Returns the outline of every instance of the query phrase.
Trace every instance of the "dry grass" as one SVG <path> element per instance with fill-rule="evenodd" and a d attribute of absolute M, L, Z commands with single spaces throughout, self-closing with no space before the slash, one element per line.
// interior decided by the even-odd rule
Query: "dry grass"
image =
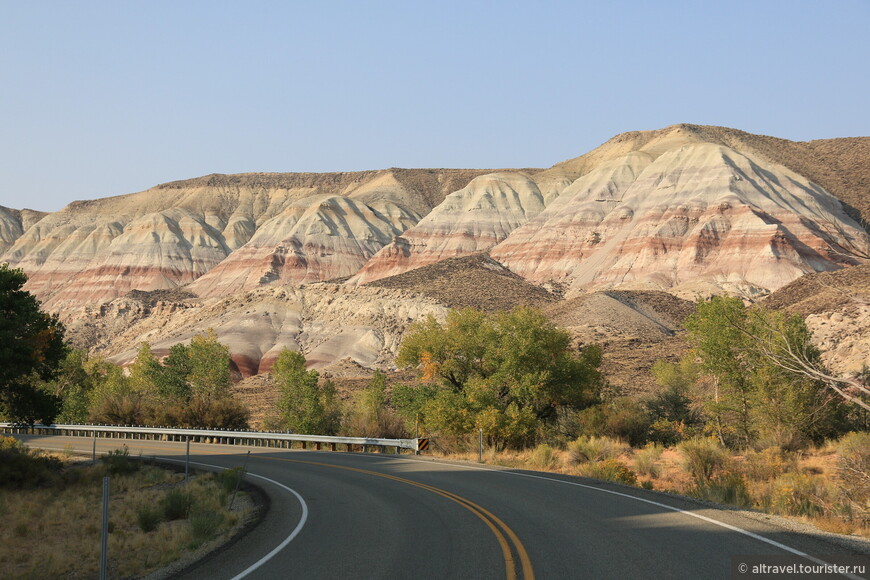
<path fill-rule="evenodd" d="M 182 475 L 159 467 L 145 465 L 135 474 L 110 477 L 109 574 L 110 578 L 124 578 L 143 575 L 167 565 L 214 537 L 228 535 L 235 525 L 251 515 L 251 509 L 230 513 L 225 510 L 224 493 L 217 478 L 211 474 L 195 475 L 185 488 Z M 0 528 L 0 578 L 95 578 L 99 571 L 102 512 L 102 466 L 69 465 L 61 484 L 43 489 L 0 490 L 0 516 L 5 524 Z M 198 509 L 221 514 L 220 525 L 208 530 L 207 538 L 198 533 L 189 519 L 158 523 L 153 531 L 143 532 L 138 518 L 144 506 L 155 506 L 171 489 L 181 489 L 190 495 Z"/>
<path fill-rule="evenodd" d="M 566 450 L 544 445 L 522 451 L 484 448 L 483 461 L 492 465 L 598 478 L 743 507 L 794 518 L 812 524 L 825 531 L 870 537 L 870 519 L 867 514 L 870 507 L 870 493 L 856 494 L 856 482 L 844 477 L 842 449 L 851 449 L 854 457 L 850 466 L 862 459 L 862 474 L 870 473 L 861 441 L 852 434 L 840 442 L 832 442 L 798 453 L 786 451 L 775 447 L 743 454 L 728 453 L 713 442 L 695 441 L 686 446 L 665 448 L 653 445 L 640 449 L 630 449 L 619 441 L 571 442 Z M 478 452 L 470 451 L 462 453 L 432 453 L 447 459 L 478 461 Z M 688 460 L 686 447 L 696 460 L 693 464 Z"/>

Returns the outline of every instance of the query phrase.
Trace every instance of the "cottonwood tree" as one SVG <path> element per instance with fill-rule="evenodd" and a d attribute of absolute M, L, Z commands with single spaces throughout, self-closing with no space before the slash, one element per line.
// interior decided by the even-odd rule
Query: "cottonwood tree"
<path fill-rule="evenodd" d="M 325 381 L 321 386 L 318 372 L 314 370 L 306 370 L 306 361 L 301 353 L 284 349 L 279 355 L 271 371 L 280 390 L 278 409 L 283 427 L 294 433 L 307 434 L 321 434 L 332 435 L 337 431 L 340 418 L 337 408 L 335 386 L 329 381 Z"/>
<path fill-rule="evenodd" d="M 173 345 L 161 365 L 148 343 L 142 343 L 134 363 L 128 368 L 129 376 L 125 376 L 116 365 L 103 360 L 102 367 L 89 374 L 93 377 L 95 385 L 90 394 L 89 413 L 92 419 L 112 423 L 151 424 L 206 428 L 244 428 L 248 426 L 249 410 L 232 396 L 230 371 L 231 359 L 229 349 L 218 341 L 215 333 L 211 330 L 192 338 L 190 345 L 180 343 Z"/>
<path fill-rule="evenodd" d="M 421 407 L 428 428 L 459 435 L 482 429 L 492 443 L 519 446 L 530 444 L 541 426 L 555 421 L 561 410 L 582 409 L 595 401 L 602 381 L 598 368 L 602 352 L 595 345 L 576 352 L 568 332 L 558 328 L 537 310 L 520 307 L 508 312 L 489 314 L 473 309 L 454 310 L 448 313 L 446 321 L 441 323 L 431 316 L 413 325 L 402 342 L 397 359 L 398 366 L 418 368 L 422 383 L 437 386 L 433 396 Z"/>
<path fill-rule="evenodd" d="M 868 385 L 866 372 L 853 377 L 838 375 L 830 372 L 813 357 L 812 352 L 799 343 L 794 343 L 781 329 L 760 323 L 761 332 L 749 332 L 743 329 L 773 363 L 789 372 L 812 378 L 824 384 L 841 398 L 865 410 L 870 412 L 870 385 Z M 863 235 L 855 236 L 845 228 L 841 222 L 833 219 L 821 219 L 818 224 L 824 234 L 830 252 L 858 264 L 867 262 L 870 258 L 870 238 L 867 234 L 870 229 L 870 224 L 858 217 L 859 224 L 864 231 Z M 866 306 L 869 301 L 852 292 L 815 280 L 815 283 L 826 289 L 845 295 L 852 302 Z M 819 211 L 819 216 L 827 213 Z"/>
<path fill-rule="evenodd" d="M 43 312 L 37 299 L 22 288 L 28 279 L 21 269 L 9 269 L 8 264 L 0 264 L 0 415 L 11 421 L 32 424 L 37 420 L 52 423 L 60 408 L 60 399 L 39 386 L 39 382 L 52 381 L 68 349 L 64 342 L 64 328 L 56 316 Z"/>
<path fill-rule="evenodd" d="M 770 363 L 794 375 L 800 376 L 821 383 L 843 400 L 870 412 L 870 387 L 866 384 L 864 376 L 839 376 L 829 371 L 821 361 L 818 350 L 810 343 L 810 335 L 805 325 L 795 331 L 796 320 L 780 316 L 765 315 L 761 310 L 755 310 L 749 314 L 749 324 L 742 324 L 738 319 L 733 322 L 734 326 L 747 336 Z"/>
<path fill-rule="evenodd" d="M 715 297 L 710 301 L 699 304 L 696 312 L 686 322 L 689 340 L 707 378 L 705 403 L 707 411 L 714 421 L 716 433 L 723 442 L 745 446 L 751 444 L 761 432 L 784 441 L 795 437 L 816 440 L 835 434 L 842 426 L 843 410 L 839 401 L 816 376 L 794 371 L 788 359 L 780 357 L 782 352 L 798 352 L 808 365 L 821 368 L 820 353 L 811 343 L 811 335 L 800 316 L 791 316 L 757 307 L 747 308 L 738 297 Z"/>

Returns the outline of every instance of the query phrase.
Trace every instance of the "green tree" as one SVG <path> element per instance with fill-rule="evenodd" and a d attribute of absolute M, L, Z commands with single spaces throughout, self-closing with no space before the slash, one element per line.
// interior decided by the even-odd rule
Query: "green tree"
<path fill-rule="evenodd" d="M 155 378 L 155 384 L 160 395 L 169 399 L 175 399 L 189 401 L 192 394 L 188 378 L 191 373 L 191 362 L 188 347 L 182 343 L 178 343 L 169 348 L 169 354 L 164 358 L 161 370 Z"/>
<path fill-rule="evenodd" d="M 61 423 L 85 423 L 88 419 L 89 396 L 94 386 L 93 380 L 84 368 L 89 358 L 85 349 L 70 349 L 67 355 L 60 364 L 57 376 L 50 384 L 52 392 L 62 400 L 62 407 L 58 419 Z"/>
<path fill-rule="evenodd" d="M 278 408 L 283 426 L 291 432 L 303 434 L 334 434 L 337 429 L 338 417 L 336 413 L 335 388 L 328 380 L 322 389 L 319 384 L 319 372 L 306 370 L 306 361 L 301 353 L 284 349 L 279 355 L 271 371 L 280 390 Z"/>
<path fill-rule="evenodd" d="M 808 374 L 796 372 L 781 364 L 771 353 L 792 349 L 800 351 L 802 357 L 815 367 L 821 367 L 819 352 L 811 343 L 811 335 L 801 317 L 767 310 L 760 307 L 746 308 L 740 299 L 719 297 L 698 305 L 697 311 L 685 322 L 693 352 L 700 361 L 700 369 L 706 376 L 704 402 L 707 413 L 712 419 L 720 440 L 731 445 L 747 446 L 761 436 L 775 439 L 782 444 L 799 444 L 800 440 L 818 440 L 838 433 L 844 428 L 843 419 L 845 414 L 842 402 L 823 382 Z"/>
<path fill-rule="evenodd" d="M 403 340 L 397 359 L 397 365 L 418 368 L 422 382 L 437 385 L 439 391 L 421 408 L 427 428 L 461 435 L 482 428 L 492 443 L 519 446 L 531 443 L 540 427 L 554 422 L 562 409 L 583 409 L 596 400 L 602 379 L 598 370 L 601 360 L 601 350 L 596 346 L 587 347 L 578 354 L 572 349 L 570 334 L 549 322 L 543 314 L 533 309 L 520 307 L 508 312 L 489 314 L 474 309 L 452 310 L 443 324 L 431 316 L 413 326 Z M 403 394 L 409 401 L 417 398 Z"/>
<path fill-rule="evenodd" d="M 9 269 L 8 264 L 0 264 L 0 414 L 8 420 L 31 424 L 38 420 L 48 423 L 52 423 L 60 408 L 60 398 L 40 387 L 40 383 L 52 380 L 55 376 L 59 365 L 65 356 L 67 348 L 64 342 L 64 328 L 55 315 L 49 315 L 43 312 L 37 299 L 22 288 L 28 279 L 21 269 Z"/>
<path fill-rule="evenodd" d="M 644 401 L 652 420 L 648 435 L 650 440 L 667 445 L 672 445 L 703 430 L 704 419 L 693 399 L 695 386 L 700 376 L 700 369 L 693 354 L 683 357 L 676 365 L 660 359 L 653 364 L 651 371 L 660 388 Z"/>
<path fill-rule="evenodd" d="M 93 386 L 89 393 L 88 414 L 91 421 L 96 423 L 141 425 L 146 422 L 146 406 L 142 392 L 133 388 L 131 382 L 119 366 L 101 357 L 95 357 L 87 360 L 84 366 L 85 371 L 91 379 Z"/>
<path fill-rule="evenodd" d="M 745 334 L 740 330 L 740 326 L 746 324 L 746 310 L 741 300 L 734 297 L 714 297 L 711 301 L 699 303 L 696 312 L 688 318 L 685 325 L 695 352 L 700 359 L 700 369 L 711 377 L 710 391 L 706 401 L 707 408 L 715 423 L 718 436 L 723 443 L 735 439 L 740 444 L 747 445 L 755 438 L 750 417 L 750 410 L 753 405 L 753 386 L 751 382 L 752 371 L 755 363 L 750 342 Z"/>
<path fill-rule="evenodd" d="M 219 342 L 213 329 L 209 329 L 207 333 L 194 336 L 188 349 L 190 365 L 190 371 L 188 377 L 192 395 L 207 400 L 216 400 L 229 396 L 231 384 L 230 368 L 231 360 L 229 348 Z"/>

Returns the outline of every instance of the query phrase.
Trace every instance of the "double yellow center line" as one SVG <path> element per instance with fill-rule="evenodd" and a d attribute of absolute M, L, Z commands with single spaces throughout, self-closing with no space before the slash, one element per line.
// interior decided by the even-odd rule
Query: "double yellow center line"
<path fill-rule="evenodd" d="M 387 479 L 414 486 L 444 497 L 464 507 L 484 522 L 496 537 L 501 548 L 506 570 L 506 579 L 511 580 L 517 580 L 517 564 L 514 552 L 519 560 L 522 571 L 522 580 L 534 580 L 534 574 L 530 559 L 524 546 L 514 531 L 499 518 L 484 508 L 467 499 L 445 490 L 426 484 L 395 476 L 374 471 L 326 463 L 271 457 L 265 457 L 266 459 L 331 468 L 370 475 Z"/>

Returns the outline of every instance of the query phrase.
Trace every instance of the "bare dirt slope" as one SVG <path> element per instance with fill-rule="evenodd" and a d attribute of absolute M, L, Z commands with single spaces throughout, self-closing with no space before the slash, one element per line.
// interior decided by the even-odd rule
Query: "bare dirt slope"
<path fill-rule="evenodd" d="M 688 351 L 684 337 L 683 322 L 695 309 L 694 304 L 663 292 L 608 291 L 590 294 L 560 302 L 547 307 L 543 310 L 553 322 L 569 330 L 579 345 L 600 344 L 604 354 L 602 369 L 609 382 L 623 392 L 635 394 L 655 390 L 655 384 L 650 373 L 651 366 L 659 359 L 675 362 Z"/>

